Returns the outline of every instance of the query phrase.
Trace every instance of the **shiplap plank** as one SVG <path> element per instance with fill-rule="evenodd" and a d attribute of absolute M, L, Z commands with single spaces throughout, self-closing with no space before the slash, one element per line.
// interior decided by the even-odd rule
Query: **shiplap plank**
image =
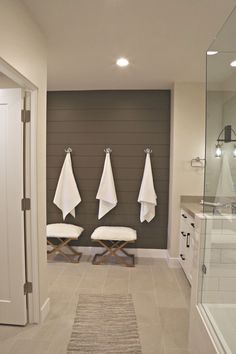
<path fill-rule="evenodd" d="M 168 209 L 169 167 L 170 111 L 170 92 L 166 90 L 156 90 L 134 91 L 108 91 L 52 92 L 48 93 L 47 156 L 47 222 L 62 222 L 62 216 L 60 210 L 52 203 L 61 167 L 65 157 L 64 149 L 69 146 L 73 149 L 72 158 L 74 172 L 82 198 L 82 202 L 76 209 L 76 220 L 71 216 L 67 217 L 66 222 L 78 224 L 84 227 L 85 231 L 77 244 L 86 245 L 91 245 L 90 234 L 99 225 L 118 225 L 129 226 L 137 229 L 139 237 L 136 246 L 146 248 L 165 248 L 167 241 Z M 154 179 L 158 200 L 155 219 L 148 223 L 139 223 L 140 206 L 137 200 L 145 159 L 144 151 L 145 147 L 151 147 L 153 151 L 151 155 Z M 112 163 L 119 204 L 101 220 L 97 220 L 98 204 L 96 194 L 102 172 L 104 160 L 104 149 L 107 145 L 112 148 Z"/>
<path fill-rule="evenodd" d="M 100 156 L 104 157 L 104 150 L 107 145 L 105 140 L 102 144 L 91 145 L 75 144 L 68 143 L 67 145 L 63 144 L 58 141 L 57 144 L 51 144 L 50 138 L 48 136 L 47 152 L 47 156 L 55 156 L 64 157 L 64 150 L 68 144 L 73 150 L 72 157 L 76 156 L 80 156 L 91 157 Z M 135 157 L 139 157 L 144 158 L 144 149 L 151 145 L 149 144 L 145 145 L 141 144 L 117 144 L 112 143 L 112 148 L 114 158 L 120 157 L 124 158 L 131 157 L 129 158 Z M 156 143 L 151 146 L 153 151 L 152 158 L 159 157 L 166 157 L 168 161 L 169 153 L 169 141 L 164 144 L 158 144 Z"/>

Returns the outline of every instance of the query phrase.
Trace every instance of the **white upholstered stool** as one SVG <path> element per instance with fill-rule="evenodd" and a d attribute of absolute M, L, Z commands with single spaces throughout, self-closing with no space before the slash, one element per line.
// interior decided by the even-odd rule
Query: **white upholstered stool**
<path fill-rule="evenodd" d="M 108 226 L 102 226 L 95 229 L 91 236 L 92 241 L 98 242 L 101 246 L 105 248 L 105 251 L 100 254 L 95 254 L 94 259 L 93 257 L 92 263 L 97 265 L 105 262 L 109 257 L 114 256 L 118 262 L 126 266 L 134 266 L 135 264 L 134 255 L 131 255 L 124 250 L 125 246 L 130 243 L 134 243 L 137 239 L 137 234 L 136 230 L 128 227 Z M 122 256 L 125 255 L 126 257 Z"/>
<path fill-rule="evenodd" d="M 73 240 L 77 240 L 80 236 L 84 229 L 81 227 L 75 225 L 63 223 L 54 223 L 56 224 L 51 224 L 47 225 L 47 245 L 51 245 L 52 249 L 53 250 L 47 251 L 48 255 L 59 253 L 64 257 L 71 262 L 76 263 L 78 263 L 82 254 L 81 252 L 77 252 L 73 247 L 69 245 L 69 242 Z M 61 248 L 65 247 L 73 253 L 67 253 Z M 48 239 L 49 238 L 57 240 L 58 244 L 55 244 Z"/>

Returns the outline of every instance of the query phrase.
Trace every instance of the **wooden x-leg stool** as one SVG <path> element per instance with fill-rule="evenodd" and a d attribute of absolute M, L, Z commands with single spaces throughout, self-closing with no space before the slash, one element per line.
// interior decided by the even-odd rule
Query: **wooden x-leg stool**
<path fill-rule="evenodd" d="M 48 255 L 51 255 L 59 253 L 70 262 L 74 263 L 78 263 L 83 253 L 76 251 L 73 247 L 69 245 L 69 242 L 73 240 L 78 240 L 78 239 L 83 231 L 83 228 L 75 225 L 69 224 L 58 223 L 56 224 L 51 224 L 47 225 L 47 243 L 52 249 L 47 251 Z M 56 240 L 57 244 L 51 241 L 51 239 Z M 64 251 L 69 249 L 70 253 Z"/>
<path fill-rule="evenodd" d="M 98 242 L 103 248 L 105 248 L 104 252 L 95 254 L 93 258 L 92 263 L 96 265 L 103 264 L 113 256 L 120 264 L 131 267 L 135 266 L 135 260 L 134 255 L 129 254 L 124 248 L 127 244 L 136 242 L 137 236 L 136 231 L 131 228 L 126 227 L 110 226 L 103 226 L 95 229 L 91 236 L 92 241 Z"/>

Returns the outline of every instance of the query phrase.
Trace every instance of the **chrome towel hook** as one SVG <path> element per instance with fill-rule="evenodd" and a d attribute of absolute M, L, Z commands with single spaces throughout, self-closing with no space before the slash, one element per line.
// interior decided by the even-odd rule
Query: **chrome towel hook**
<path fill-rule="evenodd" d="M 147 148 L 143 151 L 147 154 L 151 154 L 152 152 L 151 148 Z"/>
<path fill-rule="evenodd" d="M 104 152 L 107 153 L 111 153 L 112 151 L 113 150 L 109 147 L 108 147 L 104 149 Z"/>
<path fill-rule="evenodd" d="M 73 150 L 69 147 L 67 147 L 64 151 L 67 153 L 71 153 Z"/>

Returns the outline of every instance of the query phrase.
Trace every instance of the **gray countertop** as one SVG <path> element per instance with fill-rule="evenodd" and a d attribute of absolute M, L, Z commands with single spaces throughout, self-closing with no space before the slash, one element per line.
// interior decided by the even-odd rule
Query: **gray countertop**
<path fill-rule="evenodd" d="M 181 202 L 181 208 L 188 213 L 191 217 L 195 218 L 195 214 L 200 213 L 204 212 L 203 211 L 203 206 L 198 203 L 194 202 L 190 203 L 191 202 Z"/>
<path fill-rule="evenodd" d="M 191 217 L 195 218 L 195 214 L 204 212 L 203 211 L 203 207 L 204 206 L 200 205 L 200 202 L 203 198 L 199 196 L 181 196 L 181 208 L 188 213 Z"/>

